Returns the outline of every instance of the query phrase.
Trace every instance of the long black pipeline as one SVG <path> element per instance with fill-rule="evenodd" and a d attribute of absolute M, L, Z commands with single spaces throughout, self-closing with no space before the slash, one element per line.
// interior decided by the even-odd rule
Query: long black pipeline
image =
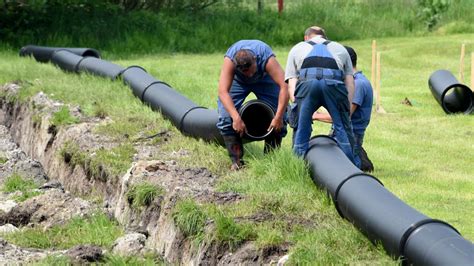
<path fill-rule="evenodd" d="M 166 83 L 155 78 L 146 72 L 146 70 L 138 66 L 132 66 L 124 68 L 104 60 L 93 57 L 83 57 L 68 51 L 68 48 L 58 48 L 49 54 L 52 58 L 45 58 L 66 71 L 75 72 L 86 72 L 104 77 L 108 77 L 113 80 L 121 77 L 125 84 L 130 86 L 135 96 L 155 110 L 159 111 L 175 125 L 183 134 L 208 141 L 213 141 L 223 145 L 223 139 L 216 125 L 218 118 L 217 110 L 211 110 L 197 105 L 189 99 L 178 93 Z M 248 134 L 244 135 L 244 142 L 248 142 L 263 139 L 269 134 L 266 130 L 270 124 L 275 112 L 265 103 L 257 100 L 246 103 L 241 110 L 241 115 L 248 128 Z M 47 51 L 52 51 L 49 49 L 40 49 L 42 56 Z M 263 127 L 266 131 L 261 131 Z"/>
<path fill-rule="evenodd" d="M 353 223 L 373 242 L 381 242 L 389 254 L 395 257 L 402 257 L 405 262 L 417 265 L 470 265 L 474 260 L 474 247 L 472 243 L 464 238 L 450 225 L 442 221 L 429 218 L 406 204 L 384 188 L 378 179 L 362 172 L 352 164 L 338 147 L 334 139 L 326 136 L 319 136 L 310 140 L 310 147 L 305 157 L 309 164 L 312 178 L 317 185 L 325 189 L 334 202 L 339 214 Z M 159 110 L 167 117 L 184 133 L 196 137 L 219 142 L 220 135 L 215 125 L 217 121 L 217 112 L 197 106 L 191 101 L 175 92 L 169 85 L 152 77 L 142 67 L 132 66 L 120 71 L 123 81 L 131 87 L 135 96 L 151 106 L 154 110 Z M 53 62 L 63 69 L 71 71 L 89 70 L 80 66 L 83 59 L 73 54 L 60 51 Z M 271 113 L 260 102 L 258 105 L 264 109 L 246 108 L 260 114 Z M 113 79 L 117 78 L 114 70 L 111 75 Z M 102 69 L 100 73 L 106 73 L 111 72 Z M 109 64 L 99 63 L 103 67 Z M 247 115 L 255 119 L 256 115 Z M 101 67 L 93 67 L 93 69 L 100 69 Z"/>
<path fill-rule="evenodd" d="M 428 81 L 429 87 L 434 97 L 444 110 L 447 114 L 460 113 L 469 114 L 474 112 L 474 94 L 469 87 L 465 85 L 460 83 L 448 70 L 438 70 L 432 73 Z"/>
<path fill-rule="evenodd" d="M 309 164 L 311 176 L 314 182 L 326 191 L 332 199 L 339 214 L 351 222 L 357 227 L 373 242 L 380 242 L 391 256 L 403 258 L 406 263 L 417 265 L 471 265 L 474 261 L 474 246 L 470 241 L 463 238 L 455 228 L 445 222 L 431 218 L 419 212 L 402 201 L 385 188 L 381 182 L 375 177 L 364 173 L 353 165 L 338 146 L 335 140 L 327 136 L 317 136 L 310 141 L 310 147 L 305 157 Z"/>
<path fill-rule="evenodd" d="M 21 56 L 33 56 L 37 61 L 46 63 L 50 61 L 52 57 L 53 53 L 59 50 L 66 50 L 74 54 L 85 57 L 91 57 L 100 58 L 100 54 L 97 50 L 89 48 L 70 48 L 52 47 L 48 47 L 32 45 L 28 45 L 21 48 L 19 54 Z"/>

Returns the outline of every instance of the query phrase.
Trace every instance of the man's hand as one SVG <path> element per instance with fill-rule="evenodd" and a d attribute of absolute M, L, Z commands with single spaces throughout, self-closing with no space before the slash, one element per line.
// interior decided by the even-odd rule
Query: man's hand
<path fill-rule="evenodd" d="M 312 118 L 314 120 L 320 121 L 322 122 L 331 123 L 333 122 L 331 117 L 329 113 L 320 113 L 316 111 L 316 112 L 313 113 Z"/>
<path fill-rule="evenodd" d="M 272 120 L 270 125 L 267 131 L 271 131 L 273 128 L 276 132 L 280 132 L 283 126 L 283 120 L 282 118 L 278 118 L 274 117 Z"/>
<path fill-rule="evenodd" d="M 245 124 L 241 118 L 240 115 L 237 119 L 233 119 L 233 123 L 232 125 L 234 130 L 242 137 L 245 132 L 246 132 L 246 128 Z"/>

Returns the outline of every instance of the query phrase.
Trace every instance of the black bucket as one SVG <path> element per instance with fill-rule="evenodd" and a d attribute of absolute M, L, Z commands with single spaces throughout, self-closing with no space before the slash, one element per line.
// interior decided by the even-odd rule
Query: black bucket
<path fill-rule="evenodd" d="M 245 138 L 252 140 L 262 140 L 266 137 L 271 134 L 273 130 L 267 131 L 275 115 L 275 112 L 272 107 L 268 104 L 260 100 L 250 100 L 242 105 L 239 111 L 241 117 L 246 126 L 247 130 L 245 134 Z"/>

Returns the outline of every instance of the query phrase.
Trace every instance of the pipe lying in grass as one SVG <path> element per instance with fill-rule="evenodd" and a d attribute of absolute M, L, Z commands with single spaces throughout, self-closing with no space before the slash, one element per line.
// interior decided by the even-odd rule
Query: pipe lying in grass
<path fill-rule="evenodd" d="M 121 77 L 125 84 L 130 86 L 135 96 L 155 110 L 159 111 L 175 125 L 183 134 L 208 141 L 214 141 L 222 145 L 224 144 L 222 136 L 216 126 L 218 120 L 218 116 L 217 112 L 197 105 L 187 98 L 178 93 L 170 86 L 166 83 L 155 78 L 146 72 L 146 70 L 138 66 L 132 66 L 124 68 L 104 60 L 92 57 L 82 57 L 73 53 L 68 51 L 69 48 L 59 48 L 55 49 L 42 47 L 43 49 L 38 48 L 32 51 L 34 57 L 38 50 L 43 57 L 46 50 L 52 58 L 41 58 L 47 61 L 51 61 L 62 69 L 71 72 L 86 72 L 97 75 L 110 78 L 113 80 Z M 240 112 L 247 125 L 248 132 L 253 132 L 244 136 L 244 141 L 247 142 L 264 139 L 268 133 L 266 130 L 269 126 L 274 115 L 273 110 L 266 104 L 258 100 L 254 100 L 246 103 Z M 262 131 L 262 127 L 266 127 L 263 135 Z"/>
<path fill-rule="evenodd" d="M 454 228 L 445 222 L 429 218 L 409 206 L 385 189 L 379 180 L 362 172 L 350 162 L 331 137 L 319 136 L 310 140 L 310 147 L 305 157 L 309 164 L 312 178 L 316 184 L 326 190 L 335 203 L 336 208 L 341 216 L 355 224 L 371 241 L 381 242 L 390 255 L 404 258 L 406 262 L 424 265 L 469 265 L 474 259 L 474 247 L 472 243 L 460 236 Z M 185 97 L 178 94 L 167 84 L 152 77 L 141 67 L 133 66 L 127 68 L 120 72 L 123 81 L 131 87 L 135 96 L 151 106 L 154 110 L 159 110 L 167 117 L 185 134 L 210 141 L 223 142 L 216 125 L 217 119 L 217 112 L 196 105 Z M 266 121 L 274 117 L 264 111 L 265 105 L 258 101 L 249 101 L 240 115 L 252 119 L 262 117 Z M 55 64 L 66 70 L 73 71 L 88 71 L 79 67 L 81 59 L 72 55 L 66 56 L 66 52 L 56 52 Z M 265 132 L 269 125 L 264 125 L 258 121 L 247 121 L 248 124 L 260 124 L 256 132 Z M 251 126 L 249 130 L 251 136 L 259 136 Z M 109 64 L 101 64 L 93 69 L 102 68 Z M 103 74 L 109 70 L 100 70 Z M 253 115 L 256 111 L 260 115 Z"/>
<path fill-rule="evenodd" d="M 468 114 L 474 112 L 474 94 L 469 87 L 465 85 L 460 83 L 452 74 L 452 73 L 446 70 L 438 70 L 431 74 L 428 83 L 431 91 L 434 97 L 438 102 L 447 114 L 460 113 Z"/>
<path fill-rule="evenodd" d="M 113 80 L 119 77 L 124 70 L 124 68 L 120 66 L 104 60 L 98 58 L 92 57 L 83 57 L 70 52 L 65 49 L 58 49 L 52 53 L 50 61 L 62 69 L 67 71 L 76 73 L 81 72 L 85 72 L 96 75 L 110 78 Z"/>
<path fill-rule="evenodd" d="M 28 45 L 21 48 L 19 54 L 21 56 L 33 56 L 37 61 L 42 62 L 49 62 L 51 59 L 54 52 L 60 50 L 66 50 L 74 54 L 84 57 L 91 57 L 100 58 L 100 54 L 97 50 L 89 48 L 71 48 L 49 47 L 30 45 Z"/>
<path fill-rule="evenodd" d="M 352 164 L 337 145 L 335 140 L 327 136 L 317 136 L 310 141 L 310 147 L 305 157 L 309 163 L 311 175 L 314 182 L 325 190 L 332 199 L 339 214 L 351 222 L 357 227 L 373 242 L 380 242 L 391 256 L 404 258 L 409 263 L 416 265 L 468 265 L 474 261 L 474 245 L 469 241 L 465 239 L 450 225 L 442 221 L 429 218 L 411 207 L 399 199 L 384 187 L 382 183 L 376 178 L 364 173 Z"/>

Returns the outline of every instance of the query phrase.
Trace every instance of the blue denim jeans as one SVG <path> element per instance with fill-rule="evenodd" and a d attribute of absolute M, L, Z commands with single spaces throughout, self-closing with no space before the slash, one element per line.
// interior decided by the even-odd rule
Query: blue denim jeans
<path fill-rule="evenodd" d="M 298 82 L 295 93 L 295 98 L 299 108 L 298 123 L 295 133 L 293 151 L 298 156 L 304 156 L 307 150 L 312 130 L 312 115 L 319 107 L 324 106 L 332 117 L 334 130 L 334 136 L 339 146 L 349 159 L 354 163 L 353 148 L 354 139 L 349 115 L 350 113 L 347 89 L 342 81 L 319 79 L 314 79 L 301 82 Z"/>
<path fill-rule="evenodd" d="M 276 113 L 278 102 L 280 89 L 278 85 L 273 81 L 269 75 L 266 75 L 263 79 L 255 83 L 249 84 L 240 82 L 234 79 L 229 93 L 231 97 L 236 109 L 239 110 L 248 95 L 252 92 L 256 95 L 257 99 L 261 100 L 270 105 Z M 232 126 L 232 119 L 218 98 L 218 122 L 216 125 L 223 136 L 232 135 L 236 135 L 236 133 Z M 286 125 L 286 119 L 284 118 L 284 125 L 279 134 L 282 137 L 286 136 L 287 132 Z"/>

